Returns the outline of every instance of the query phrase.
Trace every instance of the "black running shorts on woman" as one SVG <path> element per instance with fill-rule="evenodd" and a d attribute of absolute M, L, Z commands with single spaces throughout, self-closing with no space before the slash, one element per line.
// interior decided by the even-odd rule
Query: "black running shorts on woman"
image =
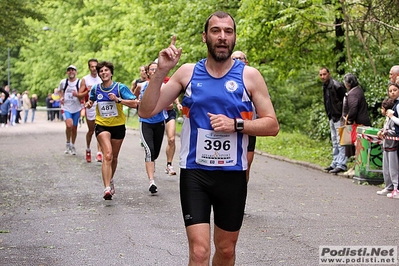
<path fill-rule="evenodd" d="M 109 127 L 96 124 L 95 125 L 95 132 L 96 138 L 101 132 L 105 131 L 109 132 L 111 135 L 111 139 L 124 139 L 126 133 L 126 129 L 125 125 L 122 125 Z"/>
<path fill-rule="evenodd" d="M 176 120 L 176 115 L 177 115 L 175 110 L 173 109 L 169 110 L 167 110 L 168 117 L 165 121 L 165 123 L 167 123 L 171 120 Z"/>
<path fill-rule="evenodd" d="M 192 225 L 202 223 L 210 223 L 211 206 L 213 206 L 214 218 L 214 223 L 220 228 L 227 231 L 236 231 L 240 229 L 242 224 L 244 212 L 247 193 L 246 175 L 246 171 L 212 171 L 193 169 L 181 169 L 180 180 L 180 194 L 183 216 L 186 227 Z"/>

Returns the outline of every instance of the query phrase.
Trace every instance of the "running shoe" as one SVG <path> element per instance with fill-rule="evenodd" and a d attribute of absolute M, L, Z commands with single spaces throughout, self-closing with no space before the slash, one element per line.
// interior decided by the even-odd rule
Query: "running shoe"
<path fill-rule="evenodd" d="M 88 149 L 86 151 L 86 160 L 89 164 L 91 161 L 91 151 L 92 150 Z"/>
<path fill-rule="evenodd" d="M 97 152 L 96 161 L 98 162 L 102 162 L 103 160 L 103 154 L 101 152 Z"/>
<path fill-rule="evenodd" d="M 383 195 L 384 196 L 392 192 L 392 190 L 388 190 L 387 188 L 382 189 L 384 190 L 377 191 L 378 196 L 379 195 Z"/>
<path fill-rule="evenodd" d="M 399 199 L 399 193 L 397 189 L 394 190 L 390 193 L 387 194 L 387 197 L 397 199 Z"/>
<path fill-rule="evenodd" d="M 174 169 L 172 165 L 167 165 L 166 170 L 165 168 L 165 173 L 169 175 L 176 175 L 176 171 L 175 173 Z"/>
<path fill-rule="evenodd" d="M 66 145 L 66 150 L 64 152 L 65 154 L 69 154 L 71 150 L 70 148 L 70 144 L 68 142 Z"/>
<path fill-rule="evenodd" d="M 75 147 L 73 146 L 70 147 L 71 153 L 72 155 L 76 155 L 77 154 L 76 151 Z"/>
<path fill-rule="evenodd" d="M 110 180 L 110 189 L 111 195 L 114 195 L 115 193 L 114 181 L 113 178 Z"/>
<path fill-rule="evenodd" d="M 111 189 L 110 187 L 106 187 L 104 190 L 104 197 L 103 195 L 104 200 L 112 200 L 112 196 Z"/>
<path fill-rule="evenodd" d="M 157 185 L 156 187 L 155 183 L 151 183 L 153 184 L 150 184 L 149 191 L 153 194 L 157 193 Z"/>

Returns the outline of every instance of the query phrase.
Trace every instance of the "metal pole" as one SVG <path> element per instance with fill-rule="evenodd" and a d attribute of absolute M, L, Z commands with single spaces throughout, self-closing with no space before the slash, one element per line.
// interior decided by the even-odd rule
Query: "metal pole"
<path fill-rule="evenodd" d="M 7 83 L 9 90 L 10 88 L 10 49 L 8 46 L 8 78 Z"/>

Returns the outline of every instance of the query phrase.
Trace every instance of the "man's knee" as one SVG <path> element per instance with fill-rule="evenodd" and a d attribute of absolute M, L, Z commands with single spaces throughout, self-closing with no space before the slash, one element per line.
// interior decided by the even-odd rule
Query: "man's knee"
<path fill-rule="evenodd" d="M 225 246 L 227 245 L 225 245 L 220 247 L 219 248 L 217 244 L 215 244 L 216 248 L 216 252 L 222 259 L 227 261 L 233 258 L 234 258 L 235 254 L 235 244 L 231 243 L 233 244 Z"/>
<path fill-rule="evenodd" d="M 210 248 L 205 247 L 207 246 L 199 245 L 193 245 L 193 247 L 191 249 L 190 256 L 190 260 L 196 265 L 202 265 L 205 263 L 203 262 L 209 261 L 210 255 Z"/>

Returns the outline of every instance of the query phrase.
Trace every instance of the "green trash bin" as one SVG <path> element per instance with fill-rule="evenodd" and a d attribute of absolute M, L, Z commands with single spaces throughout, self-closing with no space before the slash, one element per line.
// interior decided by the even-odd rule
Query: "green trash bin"
<path fill-rule="evenodd" d="M 363 127 L 359 126 L 357 129 L 357 137 L 355 159 L 355 173 L 353 179 L 357 180 L 361 182 L 368 182 L 369 184 L 378 185 L 384 183 L 382 167 L 383 163 L 383 156 L 381 144 L 381 141 L 377 138 L 378 128 L 367 127 Z"/>

